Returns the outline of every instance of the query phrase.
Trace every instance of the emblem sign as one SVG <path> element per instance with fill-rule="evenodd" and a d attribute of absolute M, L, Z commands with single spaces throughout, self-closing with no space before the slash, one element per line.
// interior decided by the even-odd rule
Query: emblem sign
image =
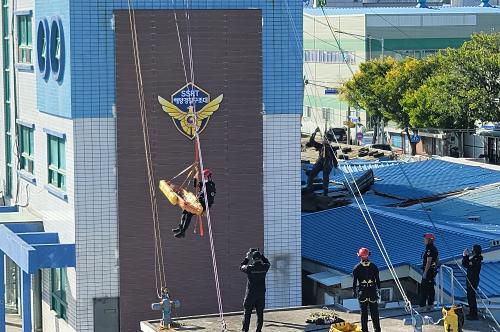
<path fill-rule="evenodd" d="M 199 135 L 205 129 L 213 113 L 218 110 L 223 98 L 222 94 L 211 101 L 210 96 L 207 92 L 192 83 L 188 83 L 172 95 L 170 102 L 158 95 L 158 100 L 165 112 L 170 115 L 178 131 L 192 141 L 196 136 L 197 131 Z"/>

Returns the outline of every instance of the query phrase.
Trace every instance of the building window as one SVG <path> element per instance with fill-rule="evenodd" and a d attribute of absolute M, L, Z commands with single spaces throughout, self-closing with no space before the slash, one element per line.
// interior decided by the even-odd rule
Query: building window
<path fill-rule="evenodd" d="M 25 63 L 32 64 L 32 15 L 22 15 L 18 17 L 18 63 Z"/>
<path fill-rule="evenodd" d="M 65 268 L 59 268 L 57 269 L 51 269 L 51 309 L 57 313 L 57 316 L 65 320 L 67 319 L 67 305 L 66 294 L 68 286 L 67 283 L 67 274 Z"/>
<path fill-rule="evenodd" d="M 20 135 L 20 165 L 21 169 L 32 174 L 33 174 L 34 170 L 34 132 L 33 128 L 28 127 L 20 125 L 19 127 Z"/>
<path fill-rule="evenodd" d="M 380 297 L 381 295 L 380 301 L 383 302 L 389 302 L 393 301 L 393 288 L 381 288 L 380 291 Z"/>
<path fill-rule="evenodd" d="M 332 118 L 332 113 L 330 108 L 322 108 L 322 111 L 323 119 L 327 121 L 332 121 L 333 117 Z"/>
<path fill-rule="evenodd" d="M 48 183 L 51 185 L 64 191 L 66 190 L 65 153 L 65 139 L 50 135 L 47 135 L 48 139 Z"/>
<path fill-rule="evenodd" d="M 309 106 L 304 106 L 303 111 L 303 116 L 306 117 L 311 117 L 311 107 Z"/>
<path fill-rule="evenodd" d="M 337 64 L 345 64 L 343 63 L 355 64 L 355 51 L 331 51 L 309 50 L 304 50 L 304 61 L 307 63 L 314 63 Z"/>

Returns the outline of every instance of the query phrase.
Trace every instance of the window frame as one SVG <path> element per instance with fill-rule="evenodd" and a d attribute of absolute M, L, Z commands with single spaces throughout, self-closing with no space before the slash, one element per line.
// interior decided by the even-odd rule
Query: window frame
<path fill-rule="evenodd" d="M 380 290 L 380 297 L 379 301 L 382 302 L 392 302 L 394 298 L 394 291 L 392 287 L 382 287 Z M 383 292 L 386 292 L 389 291 L 389 299 L 387 300 L 383 300 Z"/>
<path fill-rule="evenodd" d="M 47 133 L 47 158 L 48 176 L 47 180 L 49 185 L 62 191 L 66 191 L 66 163 L 65 138 L 61 138 Z M 55 147 L 57 150 L 56 152 L 52 151 Z M 58 160 L 53 160 L 55 156 Z"/>
<path fill-rule="evenodd" d="M 55 268 L 51 270 L 51 310 L 56 312 L 58 318 L 65 320 L 67 320 L 67 291 L 68 287 L 67 272 L 67 268 Z"/>
<path fill-rule="evenodd" d="M 32 64 L 33 62 L 33 14 L 27 14 L 25 15 L 17 15 L 17 44 L 18 52 L 17 63 L 28 64 Z"/>
<path fill-rule="evenodd" d="M 20 169 L 30 174 L 34 174 L 35 159 L 34 154 L 34 128 L 30 127 L 19 124 L 19 147 L 20 165 Z"/>

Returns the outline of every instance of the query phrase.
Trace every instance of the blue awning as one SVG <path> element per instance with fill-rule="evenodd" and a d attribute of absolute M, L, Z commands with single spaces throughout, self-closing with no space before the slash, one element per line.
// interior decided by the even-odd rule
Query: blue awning
<path fill-rule="evenodd" d="M 22 270 L 30 274 L 36 273 L 38 269 L 49 268 L 76 267 L 76 255 L 75 244 L 64 244 L 60 242 L 58 233 L 52 232 L 45 232 L 43 228 L 43 224 L 28 217 L 23 218 L 26 214 L 22 212 L 16 211 L 12 208 L 2 208 L 0 211 L 0 252 L 2 252 L 18 265 Z"/>

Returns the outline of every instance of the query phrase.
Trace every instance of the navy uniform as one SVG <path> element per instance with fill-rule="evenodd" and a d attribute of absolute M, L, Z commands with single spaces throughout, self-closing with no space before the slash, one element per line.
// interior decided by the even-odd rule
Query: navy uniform
<path fill-rule="evenodd" d="M 270 262 L 265 256 L 258 251 L 254 251 L 248 253 L 246 258 L 242 262 L 240 266 L 241 271 L 247 274 L 247 283 L 245 296 L 243 306 L 244 304 L 244 317 L 242 331 L 248 332 L 250 323 L 251 315 L 254 308 L 256 309 L 257 319 L 257 332 L 261 332 L 264 321 L 265 296 L 266 288 L 265 281 L 266 275 L 270 267 Z M 250 253 L 253 259 L 253 263 L 249 265 L 249 259 Z"/>
<path fill-rule="evenodd" d="M 325 140 L 322 144 L 315 141 L 315 137 L 318 131 L 319 133 L 319 128 L 311 135 L 309 142 L 305 145 L 308 147 L 313 147 L 319 152 L 319 156 L 312 169 L 308 176 L 307 191 L 311 192 L 312 190 L 314 179 L 318 175 L 320 171 L 323 171 L 323 187 L 324 195 L 327 196 L 328 192 L 329 180 L 330 180 L 329 176 L 333 168 L 338 168 L 338 162 L 335 155 L 335 151 L 339 147 L 332 147 L 329 142 Z"/>
<path fill-rule="evenodd" d="M 379 270 L 377 266 L 368 260 L 369 251 L 365 248 L 361 248 L 358 253 L 358 256 L 362 258 L 362 261 L 353 268 L 353 296 L 358 298 L 361 311 L 361 323 L 363 332 L 368 332 L 368 309 L 370 310 L 370 314 L 375 332 L 379 332 L 381 331 L 378 307 L 379 292 L 380 288 Z"/>
<path fill-rule="evenodd" d="M 435 278 L 437 274 L 438 255 L 438 251 L 433 242 L 434 238 L 433 234 L 425 234 L 424 237 L 427 243 L 424 251 L 422 255 L 423 262 L 422 269 L 423 273 L 421 285 L 420 303 L 420 307 L 424 307 L 427 306 L 431 307 L 434 305 L 435 297 Z M 431 264 L 426 274 L 425 271 L 428 257 L 431 259 Z"/>
<path fill-rule="evenodd" d="M 467 250 L 464 251 L 462 262 L 463 267 L 467 270 L 467 296 L 469 307 L 469 315 L 467 315 L 467 319 L 472 320 L 478 319 L 478 313 L 476 296 L 476 292 L 479 285 L 481 268 L 483 257 L 481 254 L 482 253 L 482 249 L 480 245 L 474 245 L 473 250 L 473 256 L 469 257 Z"/>

